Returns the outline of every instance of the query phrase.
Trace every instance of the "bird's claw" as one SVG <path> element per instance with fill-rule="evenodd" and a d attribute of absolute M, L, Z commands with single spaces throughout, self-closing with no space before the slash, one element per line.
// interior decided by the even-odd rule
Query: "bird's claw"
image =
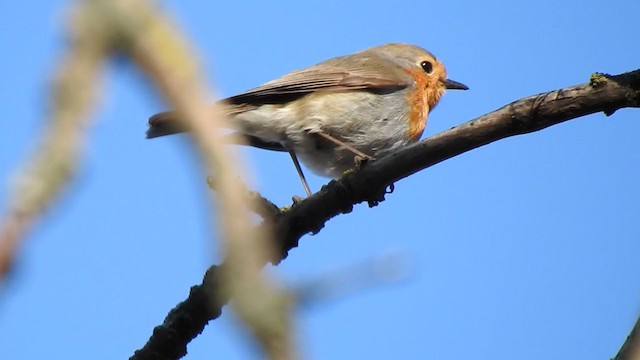
<path fill-rule="evenodd" d="M 372 157 L 367 155 L 363 156 L 359 155 L 355 155 L 354 158 L 355 168 L 357 169 L 361 169 L 367 162 L 375 160 L 376 159 Z"/>
<path fill-rule="evenodd" d="M 292 197 L 292 201 L 294 205 L 295 205 L 305 200 L 306 198 L 297 195 L 293 195 Z"/>

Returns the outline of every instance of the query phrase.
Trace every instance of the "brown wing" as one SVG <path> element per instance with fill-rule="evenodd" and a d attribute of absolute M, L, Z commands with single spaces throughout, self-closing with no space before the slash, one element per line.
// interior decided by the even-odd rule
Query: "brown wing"
<path fill-rule="evenodd" d="M 411 76 L 400 67 L 379 57 L 371 57 L 364 53 L 359 53 L 357 57 L 353 55 L 335 58 L 318 64 L 314 66 L 289 73 L 281 77 L 238 95 L 225 99 L 226 103 L 238 105 L 244 104 L 251 105 L 258 105 L 268 103 L 280 103 L 289 101 L 315 91 L 374 90 L 388 90 L 401 89 L 409 85 L 413 80 Z"/>
<path fill-rule="evenodd" d="M 279 78 L 243 93 L 223 100 L 226 105 L 226 109 L 229 114 L 240 113 L 264 104 L 277 104 L 291 101 L 316 91 L 338 91 L 353 90 L 376 91 L 391 91 L 409 86 L 413 81 L 412 76 L 399 66 L 378 56 L 372 57 L 365 51 L 358 54 L 334 58 L 310 67 L 289 73 Z M 149 120 L 148 138 L 163 136 L 183 131 L 176 126 L 175 114 L 170 111 L 153 115 Z"/>

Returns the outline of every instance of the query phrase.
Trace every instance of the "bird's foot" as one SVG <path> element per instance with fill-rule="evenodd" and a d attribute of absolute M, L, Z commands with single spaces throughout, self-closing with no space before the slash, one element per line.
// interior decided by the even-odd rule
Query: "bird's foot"
<path fill-rule="evenodd" d="M 360 169 L 365 166 L 367 162 L 375 160 L 375 158 L 365 154 L 361 154 L 363 155 L 355 155 L 354 158 L 355 169 L 359 170 Z"/>

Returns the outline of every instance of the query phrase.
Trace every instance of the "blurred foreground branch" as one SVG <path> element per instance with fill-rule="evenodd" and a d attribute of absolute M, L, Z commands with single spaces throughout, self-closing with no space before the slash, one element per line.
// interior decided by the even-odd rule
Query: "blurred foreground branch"
<path fill-rule="evenodd" d="M 218 306 L 221 295 L 225 300 L 228 293 L 232 296 L 237 314 L 256 338 L 270 359 L 297 359 L 294 350 L 287 299 L 260 270 L 271 253 L 271 229 L 267 226 L 253 227 L 249 217 L 249 209 L 255 209 L 254 200 L 238 180 L 238 160 L 221 141 L 216 141 L 219 134 L 219 129 L 227 127 L 224 114 L 214 105 L 208 105 L 199 69 L 195 66 L 193 53 L 185 48 L 185 41 L 179 38 L 176 30 L 169 27 L 167 20 L 162 18 L 147 6 L 122 0 L 120 5 L 121 19 L 128 21 L 129 33 L 123 44 L 130 44 L 130 51 L 138 64 L 156 84 L 181 116 L 188 121 L 186 128 L 191 130 L 195 143 L 219 189 L 217 201 L 221 216 L 222 236 L 227 261 L 223 271 L 219 272 L 216 281 L 218 291 L 206 293 L 203 299 L 205 306 Z"/>
<path fill-rule="evenodd" d="M 203 162 L 206 172 L 214 174 L 220 190 L 217 197 L 223 245 L 227 261 L 223 272 L 217 272 L 215 291 L 206 293 L 199 306 L 218 308 L 220 301 L 217 294 L 227 294 L 233 297 L 237 313 L 270 359 L 297 359 L 294 351 L 287 298 L 260 269 L 270 256 L 270 228 L 252 226 L 249 209 L 256 207 L 249 204 L 252 200 L 236 180 L 239 169 L 239 161 L 222 142 L 215 140 L 219 133 L 218 129 L 225 127 L 225 116 L 209 103 L 201 69 L 197 66 L 196 57 L 180 34 L 150 1 L 108 0 L 85 0 L 76 6 L 68 35 L 69 45 L 52 92 L 53 108 L 48 130 L 34 157 L 29 163 L 12 194 L 12 202 L 0 228 L 0 282 L 7 275 L 18 248 L 19 240 L 26 236 L 30 227 L 63 189 L 75 172 L 85 134 L 84 129 L 89 121 L 101 66 L 114 53 L 132 60 L 144 72 L 176 110 L 193 136 L 192 140 Z"/>
<path fill-rule="evenodd" d="M 100 67 L 105 59 L 109 40 L 107 31 L 93 17 L 93 13 L 83 17 L 77 16 L 72 17 L 68 33 L 69 43 L 68 49 L 56 72 L 51 91 L 49 122 L 35 153 L 19 175 L 11 192 L 9 206 L 0 223 L 0 286 L 9 273 L 21 241 L 33 226 L 37 219 L 57 197 L 75 173 L 85 136 L 85 130 L 91 122 L 90 114 L 96 95 Z"/>
<path fill-rule="evenodd" d="M 507 137 L 539 131 L 547 127 L 590 114 L 601 112 L 610 115 L 620 108 L 640 107 L 640 69 L 615 76 L 594 73 L 589 82 L 520 99 L 492 112 L 455 127 L 381 159 L 368 163 L 358 171 L 347 173 L 340 179 L 331 181 L 317 193 L 277 214 L 274 219 L 275 239 L 280 251 L 270 260 L 275 264 L 287 257 L 288 251 L 297 246 L 300 238 L 306 234 L 319 232 L 327 221 L 337 215 L 351 212 L 355 204 L 366 202 L 372 207 L 384 200 L 387 190 L 395 182 L 428 167 L 468 151 Z M 192 287 L 188 298 L 176 306 L 169 314 L 162 325 L 155 328 L 152 336 L 144 348 L 137 352 L 132 359 L 177 359 L 186 353 L 187 343 L 201 332 L 208 321 L 220 316 L 225 297 L 220 297 L 219 308 L 206 308 L 206 304 L 202 299 L 207 292 L 216 292 L 220 270 L 227 265 L 212 266 L 206 273 L 202 284 Z M 165 356 L 155 358 L 147 354 L 161 354 Z"/>

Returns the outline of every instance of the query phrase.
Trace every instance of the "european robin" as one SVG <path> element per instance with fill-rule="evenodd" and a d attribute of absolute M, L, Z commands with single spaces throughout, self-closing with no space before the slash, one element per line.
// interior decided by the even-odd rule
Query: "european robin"
<path fill-rule="evenodd" d="M 378 158 L 419 140 L 425 128 L 428 114 L 437 104 L 446 89 L 468 90 L 464 84 L 448 79 L 444 65 L 431 53 L 417 46 L 408 44 L 392 43 L 367 49 L 350 55 L 333 58 L 310 67 L 292 72 L 244 93 L 224 99 L 221 103 L 236 131 L 243 135 L 248 145 L 270 150 L 285 151 L 290 154 L 307 194 L 311 192 L 298 162 L 298 158 L 314 172 L 320 175 L 335 178 L 361 161 Z M 150 117 L 147 139 L 181 132 L 173 112 L 163 112 Z"/>

